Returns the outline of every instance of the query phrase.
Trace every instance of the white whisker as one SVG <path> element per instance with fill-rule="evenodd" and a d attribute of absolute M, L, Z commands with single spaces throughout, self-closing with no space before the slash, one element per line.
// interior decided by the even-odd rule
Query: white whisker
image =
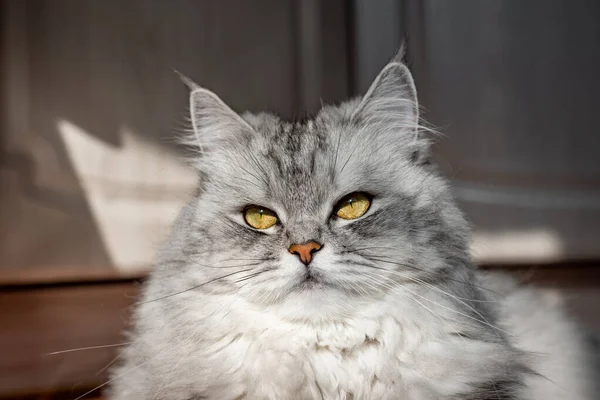
<path fill-rule="evenodd" d="M 82 351 L 107 348 L 120 347 L 125 346 L 130 344 L 134 342 L 124 342 L 126 343 L 121 343 L 106 345 L 90 346 L 86 347 L 76 348 L 58 351 L 53 352 L 45 354 L 45 356 L 62 354 L 79 351 Z"/>
<path fill-rule="evenodd" d="M 450 330 L 457 334 L 462 340 L 466 343 L 466 342 L 463 336 L 453 328 L 451 324 L 447 321 L 440 315 L 429 308 L 422 303 L 412 297 L 405 294 L 399 291 L 397 287 L 391 285 L 381 281 L 378 283 L 390 289 L 393 292 L 399 294 L 408 299 L 416 303 L 435 317 L 439 319 L 443 324 L 450 328 Z M 390 279 L 380 275 L 371 275 L 371 279 L 377 282 L 374 278 L 378 277 Z"/>
<path fill-rule="evenodd" d="M 156 358 L 158 357 L 158 355 L 136 366 L 129 369 L 123 373 L 116 376 L 88 391 L 74 399 L 75 400 L 79 400 L 101 388 L 109 384 L 117 379 L 119 379 L 129 373 L 140 368 L 146 364 L 152 361 Z"/>

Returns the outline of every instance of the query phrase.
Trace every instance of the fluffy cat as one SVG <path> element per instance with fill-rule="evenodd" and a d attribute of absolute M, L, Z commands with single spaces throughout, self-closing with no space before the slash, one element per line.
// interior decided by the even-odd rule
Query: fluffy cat
<path fill-rule="evenodd" d="M 212 92 L 195 86 L 191 93 L 191 112 L 197 156 L 193 162 L 201 177 L 197 193 L 181 213 L 143 293 L 135 314 L 131 345 L 123 353 L 124 364 L 114 371 L 110 394 L 113 400 L 271 399 L 542 400 L 592 400 L 598 395 L 593 386 L 591 354 L 580 331 L 551 301 L 530 288 L 520 287 L 507 277 L 486 274 L 474 268 L 468 254 L 469 228 L 451 197 L 449 187 L 430 162 L 428 143 L 420 127 L 416 92 L 409 69 L 396 57 L 380 73 L 365 96 L 337 107 L 325 106 L 313 120 L 289 123 L 269 114 L 238 116 Z"/>

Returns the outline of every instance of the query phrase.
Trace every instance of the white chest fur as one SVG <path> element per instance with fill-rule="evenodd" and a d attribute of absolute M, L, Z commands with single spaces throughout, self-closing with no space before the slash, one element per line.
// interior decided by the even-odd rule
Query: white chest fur
<path fill-rule="evenodd" d="M 369 311 L 338 322 L 325 324 L 291 323 L 264 312 L 236 312 L 224 313 L 209 311 L 191 318 L 189 314 L 179 322 L 154 328 L 154 334 L 145 337 L 147 345 L 153 347 L 153 343 L 169 343 L 168 348 L 160 345 L 152 363 L 156 374 L 165 377 L 162 385 L 153 389 L 155 393 L 185 392 L 184 398 L 203 395 L 208 398 L 231 399 L 425 399 L 450 398 L 454 395 L 468 391 L 473 385 L 490 378 L 485 369 L 494 371 L 496 364 L 502 363 L 497 354 L 504 354 L 501 345 L 468 340 L 448 333 L 454 323 L 452 318 L 438 313 L 434 315 L 420 308 L 410 307 L 403 309 L 400 305 L 393 313 L 389 310 Z"/>

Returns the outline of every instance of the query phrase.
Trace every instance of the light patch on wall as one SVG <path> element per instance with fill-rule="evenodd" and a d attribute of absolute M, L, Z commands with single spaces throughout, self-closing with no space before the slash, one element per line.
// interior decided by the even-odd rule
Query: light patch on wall
<path fill-rule="evenodd" d="M 552 231 L 541 229 L 521 231 L 505 231 L 493 232 L 475 231 L 471 245 L 471 253 L 475 261 L 479 263 L 506 263 L 551 262 L 556 261 L 562 258 L 564 251 L 562 243 L 559 236 Z"/>
<path fill-rule="evenodd" d="M 68 120 L 58 120 L 57 127 L 69 157 L 83 190 L 103 241 L 114 267 L 126 271 L 148 268 L 152 263 L 158 246 L 166 234 L 178 211 L 188 198 L 196 183 L 197 175 L 172 152 L 163 147 L 145 140 L 126 128 L 121 128 L 122 144 L 116 148 L 102 141 Z"/>

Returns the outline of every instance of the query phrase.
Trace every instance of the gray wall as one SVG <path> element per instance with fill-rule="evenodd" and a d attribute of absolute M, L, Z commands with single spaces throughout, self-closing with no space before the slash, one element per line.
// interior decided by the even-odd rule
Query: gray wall
<path fill-rule="evenodd" d="M 600 138 L 597 117 L 600 106 L 600 2 L 592 0 L 500 1 L 458 0 L 392 1 L 372 2 L 357 0 L 359 7 L 369 7 L 369 12 L 357 17 L 357 27 L 369 25 L 359 40 L 358 65 L 368 64 L 371 68 L 358 69 L 357 86 L 361 88 L 387 59 L 394 46 L 388 35 L 398 32 L 407 39 L 411 66 L 415 74 L 426 119 L 447 134 L 437 143 L 436 150 L 440 163 L 454 181 L 455 190 L 477 231 L 499 235 L 505 232 L 529 233 L 547 238 L 559 247 L 548 260 L 600 257 Z M 387 35 L 385 41 L 377 40 L 377 35 Z"/>
<path fill-rule="evenodd" d="M 200 84 L 216 92 L 236 110 L 268 110 L 287 117 L 301 116 L 318 108 L 321 101 L 339 101 L 348 95 L 346 9 L 343 1 L 243 0 L 198 1 L 194 0 L 30 0 L 14 1 L 6 0 L 2 3 L 2 86 L 3 116 L 0 133 L 0 269 L 71 268 L 75 269 L 112 268 L 114 261 L 106 248 L 107 241 L 98 230 L 98 217 L 90 205 L 90 196 L 57 127 L 59 121 L 66 121 L 86 132 L 94 143 L 110 152 L 126 151 L 122 132 L 125 127 L 153 147 L 164 149 L 165 155 L 176 150 L 175 137 L 188 127 L 187 91 L 174 70 L 178 70 Z M 92 172 L 105 182 L 100 184 L 117 190 L 115 202 L 126 193 L 163 200 L 167 193 L 188 189 L 169 186 L 148 188 L 141 183 L 119 179 L 123 171 L 106 159 Z M 153 242 L 159 242 L 164 233 L 157 222 Z M 133 160 L 125 168 L 130 171 L 146 169 Z M 185 192 L 178 200 L 185 201 Z"/>

